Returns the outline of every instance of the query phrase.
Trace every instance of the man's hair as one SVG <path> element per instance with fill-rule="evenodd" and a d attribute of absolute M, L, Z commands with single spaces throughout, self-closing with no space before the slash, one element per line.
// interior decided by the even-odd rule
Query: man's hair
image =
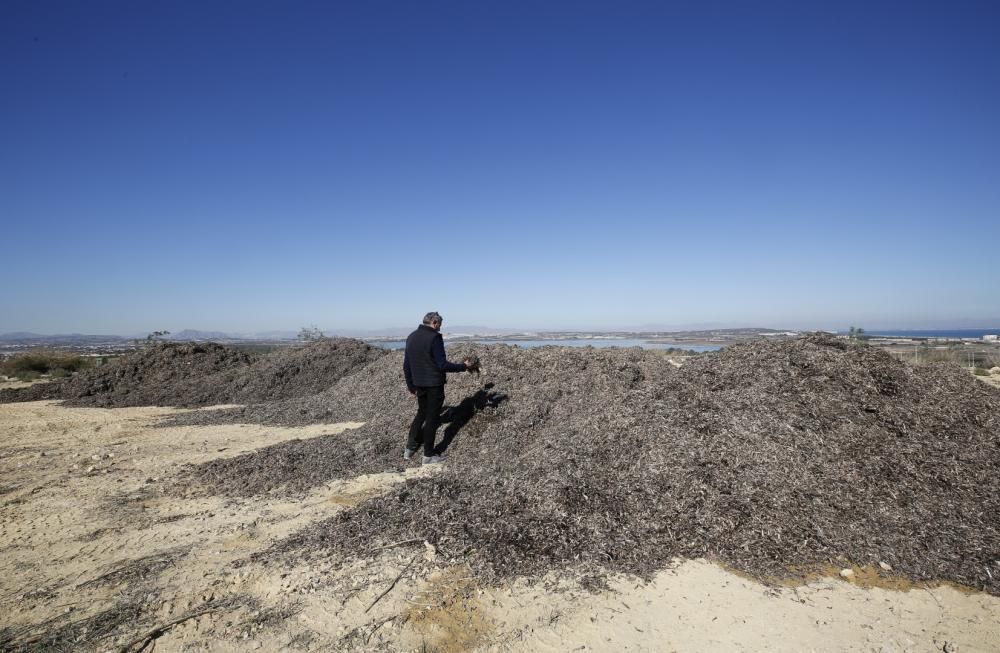
<path fill-rule="evenodd" d="M 426 314 L 423 319 L 423 325 L 429 325 L 434 322 L 443 323 L 443 319 L 439 313 L 435 311 L 431 311 Z"/>

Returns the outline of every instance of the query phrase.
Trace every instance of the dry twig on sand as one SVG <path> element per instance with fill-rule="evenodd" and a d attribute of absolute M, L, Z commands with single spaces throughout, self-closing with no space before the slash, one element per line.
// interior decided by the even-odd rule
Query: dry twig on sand
<path fill-rule="evenodd" d="M 219 605 L 193 612 L 164 624 L 159 625 L 145 633 L 145 634 L 118 648 L 118 653 L 140 653 L 153 642 L 172 628 L 187 621 L 227 608 L 231 608 L 232 606 Z"/>
<path fill-rule="evenodd" d="M 364 610 L 366 614 L 385 596 L 393 589 L 419 554 L 415 554 L 394 579 L 388 587 L 374 599 L 372 603 Z"/>

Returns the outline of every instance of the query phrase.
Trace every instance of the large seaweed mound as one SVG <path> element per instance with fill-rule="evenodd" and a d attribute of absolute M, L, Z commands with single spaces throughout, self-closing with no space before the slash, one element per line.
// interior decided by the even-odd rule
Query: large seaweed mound
<path fill-rule="evenodd" d="M 356 555 L 381 543 L 419 538 L 434 542 L 451 555 L 462 556 L 485 577 L 540 574 L 576 564 L 649 576 L 675 556 L 712 558 L 754 575 L 765 576 L 844 558 L 859 565 L 883 563 L 913 579 L 947 579 L 1000 594 L 1000 394 L 953 366 L 912 367 L 876 349 L 852 347 L 840 340 L 815 336 L 782 342 L 755 342 L 737 345 L 676 370 L 652 352 L 480 347 L 484 377 L 463 376 L 448 388 L 453 398 L 506 395 L 506 401 L 481 403 L 454 437 L 451 460 L 439 476 L 415 480 L 296 534 L 265 555 Z M 281 467 L 283 486 L 299 490 L 329 478 L 398 467 L 408 409 L 398 372 L 387 368 L 365 391 L 382 394 L 383 413 L 360 431 L 306 443 L 293 443 L 196 469 L 193 474 L 220 492 L 250 493 L 277 489 L 278 470 L 270 466 L 288 451 L 313 446 L 336 462 L 327 474 L 307 464 L 301 484 L 294 464 Z M 259 485 L 239 480 L 253 460 Z"/>
<path fill-rule="evenodd" d="M 304 346 L 283 347 L 263 356 L 214 343 L 158 343 L 127 354 L 107 365 L 87 370 L 66 379 L 5 392 L 0 401 L 28 401 L 46 399 L 62 399 L 67 405 L 104 407 L 155 406 L 198 407 L 220 404 L 269 401 L 292 397 L 312 396 L 328 388 L 339 380 L 385 355 L 387 351 L 353 339 L 334 338 L 320 340 Z"/>
<path fill-rule="evenodd" d="M 211 461 L 193 469 L 183 485 L 215 493 L 245 496 L 274 491 L 297 493 L 331 480 L 366 473 L 402 470 L 404 462 L 400 453 L 416 406 L 403 381 L 401 352 L 392 352 L 317 395 L 285 401 L 267 402 L 235 409 L 194 413 L 171 419 L 169 424 L 232 422 L 287 424 L 366 420 L 361 428 L 335 435 L 284 442 L 250 454 Z M 621 395 L 659 375 L 676 373 L 658 352 L 635 348 L 623 350 L 547 347 L 526 350 L 506 345 L 477 346 L 464 345 L 449 348 L 449 356 L 455 361 L 474 351 L 480 356 L 485 373 L 448 375 L 446 420 L 438 438 L 455 441 L 456 452 L 487 446 L 480 436 L 490 427 L 490 437 L 514 438 L 520 432 L 528 433 L 539 424 L 561 420 L 582 420 L 596 397 L 606 397 L 613 405 Z"/>
<path fill-rule="evenodd" d="M 231 393 L 230 384 L 240 371 L 257 360 L 257 356 L 215 343 L 157 343 L 129 353 L 106 365 L 86 370 L 67 378 L 6 393 L 0 401 L 30 401 L 44 399 L 62 399 L 67 405 L 106 407 L 146 406 L 171 406 L 188 407 L 227 403 Z"/>
<path fill-rule="evenodd" d="M 359 340 L 347 338 L 324 338 L 303 346 L 284 347 L 262 357 L 241 373 L 233 387 L 233 403 L 241 403 L 271 401 L 299 397 L 313 396 L 329 388 L 341 379 L 355 373 L 388 353 L 385 349 L 369 345 Z"/>

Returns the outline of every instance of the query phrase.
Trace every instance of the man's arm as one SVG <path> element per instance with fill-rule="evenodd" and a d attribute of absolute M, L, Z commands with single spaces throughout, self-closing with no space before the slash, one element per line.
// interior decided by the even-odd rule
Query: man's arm
<path fill-rule="evenodd" d="M 416 388 L 413 382 L 412 372 L 410 367 L 410 363 L 408 357 L 404 351 L 404 361 L 403 365 L 404 375 L 408 391 L 415 394 Z"/>
<path fill-rule="evenodd" d="M 442 337 L 438 335 L 434 339 L 432 344 L 431 353 L 434 361 L 440 370 L 446 373 L 451 372 L 462 372 L 467 370 L 467 366 L 463 363 L 452 363 L 447 361 Z"/>

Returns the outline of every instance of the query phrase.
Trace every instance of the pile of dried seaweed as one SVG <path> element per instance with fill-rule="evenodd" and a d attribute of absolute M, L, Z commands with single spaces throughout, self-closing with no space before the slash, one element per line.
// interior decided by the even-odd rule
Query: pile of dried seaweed
<path fill-rule="evenodd" d="M 297 397 L 310 397 L 325 390 L 341 379 L 354 373 L 389 353 L 385 349 L 369 345 L 362 341 L 348 338 L 324 338 L 302 346 L 283 347 L 263 356 L 247 369 L 242 370 L 238 377 L 231 385 L 232 403 L 242 403 L 278 400 Z"/>
<path fill-rule="evenodd" d="M 239 372 L 257 360 L 255 355 L 213 343 L 157 343 L 129 353 L 106 365 L 86 370 L 67 378 L 18 390 L 9 390 L 0 395 L 0 401 L 29 401 L 45 399 L 63 399 L 68 405 L 108 407 L 159 405 L 164 406 L 200 406 L 224 403 L 228 400 L 229 385 Z"/>
<path fill-rule="evenodd" d="M 353 420 L 367 420 L 390 412 L 394 413 L 413 403 L 405 389 L 402 372 L 403 352 L 372 348 L 380 354 L 372 363 L 357 368 L 353 373 L 328 386 L 324 391 L 313 394 L 271 401 L 263 400 L 245 406 L 181 414 L 164 421 L 163 426 L 202 426 L 237 423 L 295 426 Z"/>
<path fill-rule="evenodd" d="M 319 340 L 308 345 L 282 348 L 266 355 L 259 355 L 213 343 L 159 343 L 130 353 L 107 365 L 88 370 L 63 380 L 0 393 L 0 402 L 62 399 L 69 405 L 108 407 L 139 406 L 167 406 L 194 407 L 228 403 L 243 403 L 315 395 L 352 373 L 385 355 L 387 351 L 353 339 L 334 338 Z"/>
<path fill-rule="evenodd" d="M 945 579 L 1000 593 L 1000 395 L 955 366 L 911 367 L 878 350 L 852 347 L 835 339 L 817 336 L 778 343 L 756 342 L 738 345 L 674 371 L 652 352 L 479 348 L 487 381 L 508 400 L 473 417 L 454 439 L 451 461 L 439 476 L 415 480 L 292 536 L 270 553 L 354 555 L 382 543 L 420 537 L 439 544 L 446 553 L 463 556 L 484 576 L 536 575 L 579 563 L 649 576 L 676 556 L 714 558 L 753 575 L 768 576 L 842 557 L 856 564 L 885 564 L 913 579 Z M 401 409 L 349 445 L 334 476 L 397 466 L 406 411 Z M 220 477 L 236 478 L 243 463 L 234 458 Z M 386 377 L 384 394 L 398 393 L 399 378 Z M 464 390 L 471 380 L 465 377 L 448 391 Z M 280 446 L 259 453 L 261 466 Z"/>
<path fill-rule="evenodd" d="M 416 404 L 403 383 L 401 352 L 393 352 L 315 396 L 288 401 L 264 403 L 231 410 L 201 412 L 178 416 L 167 423 L 258 422 L 284 424 L 368 420 L 361 428 L 343 433 L 281 443 L 245 455 L 207 462 L 190 470 L 191 477 L 183 479 L 183 486 L 213 493 L 244 496 L 276 491 L 296 494 L 336 478 L 403 469 L 402 448 Z M 454 440 L 456 452 L 487 445 L 479 442 L 479 435 L 491 426 L 503 438 L 515 439 L 545 423 L 576 420 L 578 429 L 597 429 L 602 418 L 594 417 L 590 424 L 581 421 L 598 396 L 609 402 L 602 410 L 621 402 L 620 396 L 643 384 L 652 387 L 657 376 L 675 374 L 675 368 L 656 352 L 637 348 L 621 350 L 547 347 L 527 350 L 505 345 L 471 347 L 465 345 L 449 348 L 449 356 L 456 361 L 475 351 L 480 355 L 484 373 L 450 375 L 447 390 L 448 405 L 439 439 Z"/>

